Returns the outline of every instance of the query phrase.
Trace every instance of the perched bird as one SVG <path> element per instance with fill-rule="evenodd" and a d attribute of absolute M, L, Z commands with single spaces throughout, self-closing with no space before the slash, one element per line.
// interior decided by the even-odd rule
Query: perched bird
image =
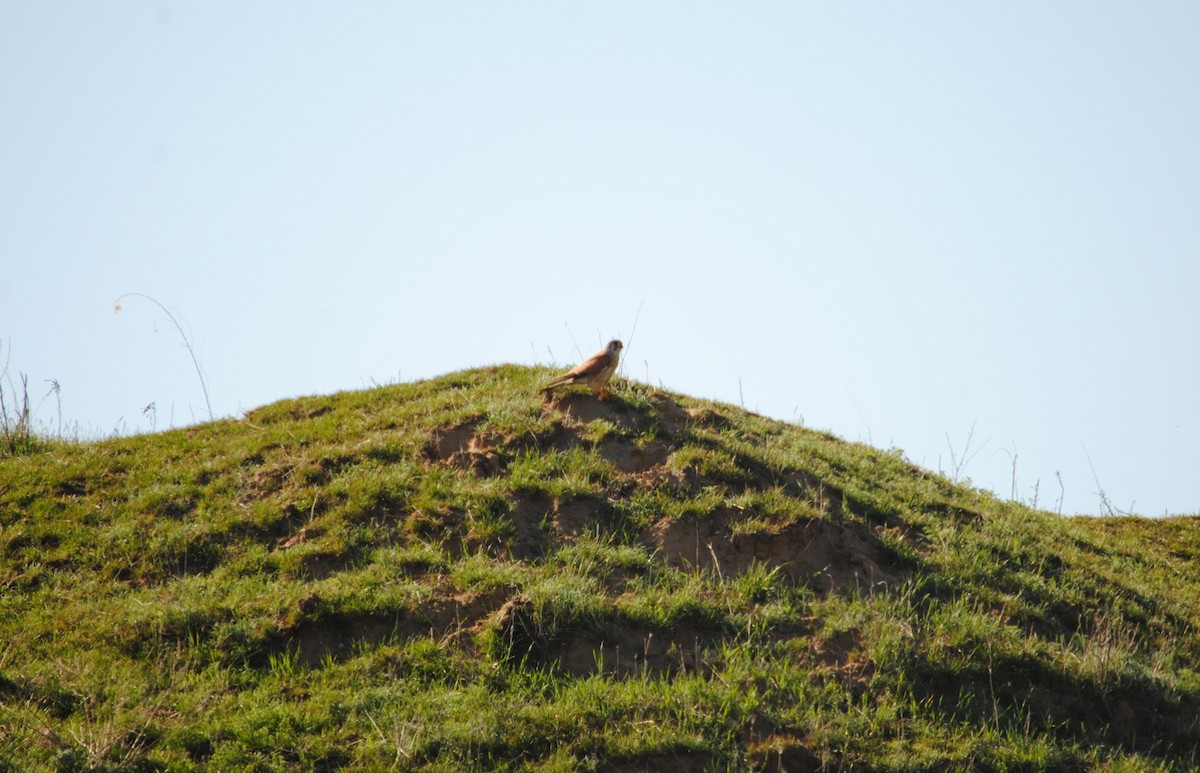
<path fill-rule="evenodd" d="M 585 384 L 603 399 L 608 394 L 607 385 L 618 366 L 619 356 L 624 344 L 619 340 L 611 340 L 605 348 L 567 372 L 551 380 L 541 391 L 547 391 L 564 384 Z"/>

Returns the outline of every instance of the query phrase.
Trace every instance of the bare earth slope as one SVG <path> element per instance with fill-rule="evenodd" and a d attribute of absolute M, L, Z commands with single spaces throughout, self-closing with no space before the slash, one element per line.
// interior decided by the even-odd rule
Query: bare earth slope
<path fill-rule="evenodd" d="M 457 373 L 426 382 L 275 403 L 244 417 L 155 435 L 84 444 L 48 444 L 34 454 L 0 459 L 0 770 L 431 769 L 654 770 L 1191 769 L 1200 763 L 1200 612 L 1200 519 L 1068 519 L 1006 503 L 918 468 L 902 457 L 739 410 L 625 382 L 604 402 L 581 390 L 541 396 L 546 370 L 506 366 Z"/>

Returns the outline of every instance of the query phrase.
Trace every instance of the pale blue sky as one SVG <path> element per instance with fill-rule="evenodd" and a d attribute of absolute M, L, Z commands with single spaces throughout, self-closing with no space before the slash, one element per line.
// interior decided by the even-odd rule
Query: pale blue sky
<path fill-rule="evenodd" d="M 1197 462 L 1200 303 L 1200 3 L 907 3 L 53 3 L 12 1 L 0 5 L 0 364 L 27 375 L 36 401 L 58 380 L 64 419 L 93 435 L 150 428 L 142 408 L 155 401 L 159 429 L 207 417 L 189 355 L 155 306 L 134 297 L 114 316 L 111 303 L 121 292 L 147 292 L 185 317 L 208 379 L 215 414 L 225 417 L 280 398 L 424 377 L 495 362 L 571 362 L 637 326 L 624 370 L 630 376 L 904 452 L 916 463 L 946 472 L 976 426 L 966 477 L 1008 497 L 1016 452 L 1018 496 L 1067 513 L 1101 511 L 1095 476 L 1115 507 L 1153 515 L 1200 511 Z M 37 418 L 56 426 L 58 405 L 48 397 Z"/>

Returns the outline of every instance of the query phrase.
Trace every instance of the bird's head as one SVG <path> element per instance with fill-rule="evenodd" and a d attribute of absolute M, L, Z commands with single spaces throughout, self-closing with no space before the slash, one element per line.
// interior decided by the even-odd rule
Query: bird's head
<path fill-rule="evenodd" d="M 623 349 L 623 343 L 619 340 L 614 339 L 609 342 L 606 348 L 609 354 L 615 355 Z"/>

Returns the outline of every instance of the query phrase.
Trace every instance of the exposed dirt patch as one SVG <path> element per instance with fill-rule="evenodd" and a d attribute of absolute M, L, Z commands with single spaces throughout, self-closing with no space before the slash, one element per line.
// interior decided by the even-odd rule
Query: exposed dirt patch
<path fill-rule="evenodd" d="M 882 585 L 896 586 L 900 581 L 903 571 L 895 557 L 870 530 L 860 525 L 815 519 L 802 520 L 775 531 L 734 533 L 730 524 L 738 517 L 734 511 L 721 510 L 706 517 L 661 521 L 651 526 L 643 537 L 670 565 L 714 570 L 726 576 L 741 574 L 757 563 L 774 568 L 793 580 L 809 582 L 817 590 L 838 591 L 854 588 L 867 589 Z"/>
<path fill-rule="evenodd" d="M 658 421 L 662 430 L 673 435 L 690 428 L 693 421 L 693 413 L 684 408 L 666 395 L 658 395 L 652 400 L 658 416 Z"/>
<path fill-rule="evenodd" d="M 243 471 L 244 489 L 250 499 L 261 499 L 280 492 L 294 494 L 297 490 L 325 485 L 344 469 L 356 462 L 350 455 L 336 455 L 312 459 L 299 456 L 275 459 Z"/>
<path fill-rule="evenodd" d="M 294 650 L 300 663 L 310 667 L 318 666 L 327 659 L 342 661 L 352 655 L 356 646 L 377 645 L 396 633 L 400 624 L 400 618 L 392 616 L 362 616 L 356 615 L 302 624 L 287 637 L 285 649 Z"/>
<path fill-rule="evenodd" d="M 551 392 L 547 399 L 548 405 L 578 423 L 586 424 L 599 419 L 603 419 L 622 429 L 642 429 L 648 422 L 646 416 L 637 408 L 614 394 L 602 400 L 590 393 L 567 391 Z"/>
<path fill-rule="evenodd" d="M 664 486 L 678 491 L 691 492 L 699 491 L 704 484 L 704 479 L 696 465 L 689 464 L 679 468 L 673 468 L 664 462 L 633 474 L 633 478 L 638 485 L 650 488 Z"/>
<path fill-rule="evenodd" d="M 811 644 L 811 650 L 815 660 L 818 664 L 829 667 L 839 667 L 849 661 L 854 654 L 860 651 L 863 643 L 862 631 L 856 629 L 852 629 L 825 636 L 814 637 Z"/>
<path fill-rule="evenodd" d="M 482 476 L 493 476 L 498 474 L 504 469 L 505 465 L 503 460 L 498 453 L 485 443 L 476 443 L 474 439 L 465 452 L 451 459 L 450 463 L 463 469 L 469 469 Z"/>
<path fill-rule="evenodd" d="M 477 417 L 456 425 L 434 431 L 426 441 L 425 455 L 431 461 L 462 469 L 468 469 L 485 476 L 500 474 L 505 468 L 504 461 L 496 449 L 504 445 L 504 439 L 497 433 L 481 433 L 476 431 L 484 419 Z"/>
<path fill-rule="evenodd" d="M 426 455 L 433 460 L 445 462 L 455 455 L 465 451 L 477 428 L 482 421 L 482 417 L 476 417 L 451 427 L 438 429 L 433 432 L 426 443 Z"/>
<path fill-rule="evenodd" d="M 549 530 L 544 516 L 528 515 L 522 514 L 509 517 L 514 532 L 489 544 L 474 540 L 468 534 L 467 549 L 482 547 L 489 555 L 505 557 L 514 560 L 527 560 L 543 556 L 550 549 Z"/>
<path fill-rule="evenodd" d="M 351 554 L 343 553 L 320 552 L 305 556 L 301 563 L 304 575 L 307 579 L 315 581 L 323 580 L 337 573 L 345 570 L 351 565 L 353 558 Z"/>
<path fill-rule="evenodd" d="M 299 601 L 297 612 L 311 618 L 297 625 L 286 636 L 285 646 L 298 652 L 299 661 L 308 666 L 315 666 L 330 658 L 337 662 L 350 657 L 361 645 L 376 645 L 391 639 L 402 640 L 418 636 L 428 636 L 443 641 L 458 640 L 465 636 L 469 639 L 504 602 L 513 591 L 509 588 L 495 588 L 483 593 L 461 593 L 439 596 L 414 610 L 380 615 L 320 615 L 324 601 L 316 594 L 310 594 Z"/>
<path fill-rule="evenodd" d="M 509 439 L 510 446 L 517 451 L 524 451 L 531 450 L 540 452 L 553 450 L 564 451 L 582 445 L 592 445 L 583 441 L 583 424 L 557 422 L 547 430 Z"/>
<path fill-rule="evenodd" d="M 291 465 L 277 463 L 270 465 L 256 467 L 248 476 L 245 483 L 247 493 L 251 498 L 259 499 L 279 491 L 291 470 Z"/>
<path fill-rule="evenodd" d="M 320 530 L 305 527 L 287 537 L 282 537 L 278 539 L 275 546 L 277 550 L 286 550 L 306 542 L 320 534 Z"/>
<path fill-rule="evenodd" d="M 666 443 L 656 440 L 639 445 L 625 438 L 616 438 L 603 441 L 598 448 L 600 455 L 612 464 L 622 473 L 635 475 L 662 466 L 670 455 L 670 448 Z"/>
<path fill-rule="evenodd" d="M 705 654 L 729 635 L 726 631 L 702 629 L 685 623 L 666 631 L 620 619 L 568 625 L 559 631 L 547 632 L 539 623 L 532 602 L 523 596 L 516 596 L 505 602 L 496 615 L 495 624 L 512 660 L 550 667 L 575 675 L 604 674 L 623 677 L 692 672 L 705 669 Z"/>
<path fill-rule="evenodd" d="M 541 518 L 533 517 L 524 512 L 510 515 L 510 527 L 500 531 L 493 525 L 474 522 L 461 510 L 454 509 L 444 513 L 415 511 L 405 516 L 402 529 L 409 535 L 419 540 L 436 544 L 451 557 L 456 559 L 470 553 L 482 552 L 490 557 L 518 561 L 538 558 L 546 554 L 548 547 L 548 535 Z"/>
<path fill-rule="evenodd" d="M 602 630 L 595 632 L 580 632 L 546 647 L 549 659 L 566 672 L 577 675 L 603 674 L 620 677 L 697 672 L 705 669 L 705 652 L 728 636 L 723 632 L 703 631 L 690 626 L 680 626 L 670 631 L 657 631 L 624 623 L 604 625 Z"/>
<path fill-rule="evenodd" d="M 810 650 L 817 672 L 831 677 L 844 685 L 855 695 L 861 695 L 866 689 L 876 669 L 875 663 L 870 659 L 864 649 L 864 638 L 861 630 L 853 629 L 826 636 L 814 636 L 810 642 Z"/>
<path fill-rule="evenodd" d="M 456 639 L 465 635 L 476 633 L 489 617 L 508 600 L 513 590 L 507 587 L 497 587 L 481 593 L 459 593 L 438 598 L 422 606 L 419 612 L 411 617 L 410 622 L 416 626 L 412 631 L 444 639 Z"/>
<path fill-rule="evenodd" d="M 554 500 L 551 512 L 551 524 L 556 534 L 566 540 L 573 540 L 595 528 L 596 524 L 601 521 L 601 511 L 595 502 L 587 500 Z"/>
<path fill-rule="evenodd" d="M 685 411 L 686 414 L 691 420 L 695 426 L 710 429 L 715 429 L 719 430 L 728 428 L 732 426 L 732 422 L 725 416 L 712 408 L 704 407 Z"/>
<path fill-rule="evenodd" d="M 775 773 L 816 773 L 824 769 L 824 764 L 821 759 L 802 743 L 791 737 L 776 735 L 751 744 L 747 751 L 748 758 L 754 769 Z"/>
<path fill-rule="evenodd" d="M 520 525 L 525 523 L 527 531 L 531 524 L 541 525 L 545 524 L 550 534 L 567 543 L 572 542 L 580 536 L 593 531 L 597 525 L 603 523 L 611 508 L 607 503 L 593 499 L 554 499 L 537 494 L 518 498 L 511 517 L 520 530 Z"/>

